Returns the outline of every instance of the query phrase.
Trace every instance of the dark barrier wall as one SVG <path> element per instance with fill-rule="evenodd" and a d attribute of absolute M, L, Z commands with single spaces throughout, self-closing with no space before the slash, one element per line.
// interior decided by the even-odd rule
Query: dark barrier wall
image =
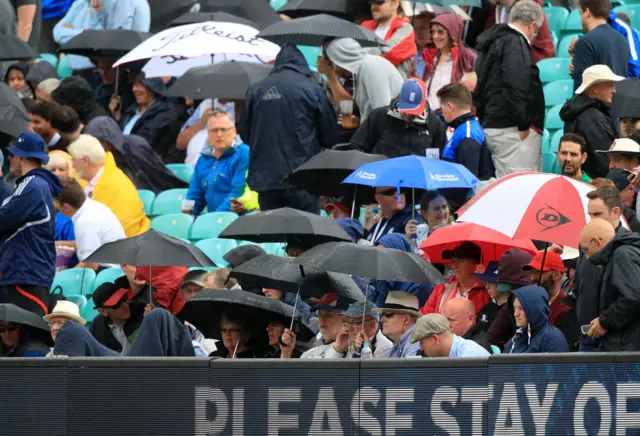
<path fill-rule="evenodd" d="M 0 435 L 86 436 L 185 435 L 483 435 L 640 435 L 640 354 L 570 354 L 564 355 L 495 356 L 488 359 L 420 359 L 365 361 L 235 360 L 179 359 L 0 359 Z"/>

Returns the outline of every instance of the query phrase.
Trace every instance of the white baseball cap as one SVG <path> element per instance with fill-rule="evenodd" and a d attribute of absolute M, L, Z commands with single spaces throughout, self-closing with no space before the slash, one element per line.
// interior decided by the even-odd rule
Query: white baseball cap
<path fill-rule="evenodd" d="M 575 94 L 582 94 L 590 87 L 595 84 L 605 82 L 615 82 L 625 80 L 625 77 L 619 76 L 613 73 L 613 71 L 606 65 L 594 65 L 584 70 L 582 77 L 582 83 L 578 89 L 576 89 Z"/>

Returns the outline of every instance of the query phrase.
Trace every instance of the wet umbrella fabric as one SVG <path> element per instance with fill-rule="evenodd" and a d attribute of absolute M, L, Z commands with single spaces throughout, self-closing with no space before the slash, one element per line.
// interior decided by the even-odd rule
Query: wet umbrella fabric
<path fill-rule="evenodd" d="M 47 323 L 43 319 L 42 317 L 34 313 L 23 309 L 13 304 L 0 304 L 0 321 L 6 321 L 6 322 L 22 324 L 46 331 L 48 332 L 50 329 Z"/>
<path fill-rule="evenodd" d="M 266 0 L 201 0 L 200 2 L 202 5 L 200 12 L 223 12 L 234 15 L 238 17 L 250 20 L 257 24 L 257 29 L 261 29 L 274 23 L 281 21 L 281 19 Z"/>
<path fill-rule="evenodd" d="M 12 35 L 0 35 L 0 61 L 26 60 L 38 57 L 38 53 L 28 44 L 17 37 Z"/>
<path fill-rule="evenodd" d="M 165 29 L 171 21 L 184 14 L 192 10 L 199 10 L 200 6 L 196 0 L 148 0 L 151 13 L 151 30 L 153 32 Z"/>
<path fill-rule="evenodd" d="M 60 47 L 59 51 L 65 53 L 73 54 L 90 57 L 97 57 L 118 58 L 125 55 L 147 39 L 152 36 L 152 34 L 123 29 L 102 29 L 100 30 L 86 30 L 76 36 Z"/>
<path fill-rule="evenodd" d="M 0 132 L 16 138 L 23 132 L 27 131 L 29 122 L 29 117 L 27 112 L 16 91 L 4 82 L 0 82 Z"/>
<path fill-rule="evenodd" d="M 279 9 L 278 8 L 278 13 L 283 14 L 295 19 L 320 14 L 326 14 L 351 21 L 352 16 L 349 11 L 349 5 L 347 0 L 290 0 Z"/>
<path fill-rule="evenodd" d="M 636 79 L 628 79 L 615 84 L 616 91 L 613 96 L 610 113 L 612 118 L 640 118 L 640 80 Z"/>
<path fill-rule="evenodd" d="M 189 12 L 182 15 L 170 23 L 174 26 L 180 25 L 197 23 L 211 21 L 236 23 L 247 25 L 251 27 L 258 28 L 258 26 L 254 21 L 224 12 L 214 12 L 210 13 L 204 12 Z"/>

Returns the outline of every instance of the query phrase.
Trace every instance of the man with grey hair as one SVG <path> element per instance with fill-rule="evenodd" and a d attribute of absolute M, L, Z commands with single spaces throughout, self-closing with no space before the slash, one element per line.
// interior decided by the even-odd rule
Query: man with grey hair
<path fill-rule="evenodd" d="M 448 321 L 443 315 L 433 313 L 424 316 L 419 319 L 409 339 L 411 343 L 419 342 L 422 353 L 428 357 L 447 357 L 451 358 L 460 357 L 489 357 L 489 352 L 472 340 L 468 340 L 456 335 L 452 332 Z"/>
<path fill-rule="evenodd" d="M 36 89 L 36 100 L 39 102 L 52 101 L 51 95 L 60 85 L 60 80 L 56 78 L 48 78 L 39 83 Z"/>
<path fill-rule="evenodd" d="M 493 157 L 497 178 L 520 171 L 540 171 L 542 162 L 541 147 L 545 113 L 544 97 L 538 69 L 530 53 L 531 42 L 543 23 L 544 14 L 541 6 L 532 0 L 520 0 L 511 7 L 508 24 L 497 24 L 478 38 L 479 55 L 476 63 L 477 85 L 473 95 L 478 117 L 486 134 L 487 145 Z"/>

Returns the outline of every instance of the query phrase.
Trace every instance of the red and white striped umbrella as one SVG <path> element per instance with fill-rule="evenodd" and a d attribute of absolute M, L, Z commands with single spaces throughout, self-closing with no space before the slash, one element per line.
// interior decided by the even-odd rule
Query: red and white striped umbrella
<path fill-rule="evenodd" d="M 533 172 L 511 174 L 496 181 L 462 207 L 458 212 L 459 216 L 458 221 L 469 222 L 492 228 L 512 238 L 527 238 L 577 248 L 579 244 L 579 234 L 589 220 L 587 209 L 587 193 L 595 189 L 594 186 L 559 175 Z"/>

